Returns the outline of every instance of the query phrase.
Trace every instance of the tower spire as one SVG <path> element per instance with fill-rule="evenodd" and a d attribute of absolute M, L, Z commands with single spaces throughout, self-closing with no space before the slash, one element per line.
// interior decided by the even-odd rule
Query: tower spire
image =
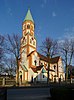
<path fill-rule="evenodd" d="M 34 22 L 31 12 L 29 7 L 28 10 L 28 11 L 24 20 L 24 21 L 28 21 L 29 20 L 33 22 L 34 24 Z"/>

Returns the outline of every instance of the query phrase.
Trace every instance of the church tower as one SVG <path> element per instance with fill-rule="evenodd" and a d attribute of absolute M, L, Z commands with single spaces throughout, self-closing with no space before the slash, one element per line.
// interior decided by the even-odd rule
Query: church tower
<path fill-rule="evenodd" d="M 31 62 L 30 64 L 32 58 L 28 57 L 28 56 L 31 52 L 36 51 L 36 40 L 34 34 L 34 30 L 35 26 L 34 25 L 34 21 L 30 11 L 30 9 L 28 9 L 27 13 L 24 20 L 22 24 L 22 35 L 20 47 L 20 54 L 19 69 L 19 76 L 23 83 L 25 81 L 23 80 L 28 80 L 29 78 L 29 72 L 28 72 L 31 66 Z"/>
<path fill-rule="evenodd" d="M 23 23 L 22 26 L 22 36 L 23 34 L 21 41 L 21 50 L 23 48 L 25 51 L 27 55 L 31 53 L 31 52 L 36 50 L 36 40 L 34 34 L 34 29 L 35 25 L 34 27 L 34 21 L 30 11 L 30 10 L 29 8 Z"/>

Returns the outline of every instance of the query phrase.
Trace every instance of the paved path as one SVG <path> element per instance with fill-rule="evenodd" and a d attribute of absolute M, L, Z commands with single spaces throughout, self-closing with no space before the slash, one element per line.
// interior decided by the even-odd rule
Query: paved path
<path fill-rule="evenodd" d="M 50 97 L 50 88 L 48 87 L 39 88 L 41 87 L 37 88 L 22 88 L 8 89 L 7 92 L 7 100 L 47 100 L 48 97 Z"/>

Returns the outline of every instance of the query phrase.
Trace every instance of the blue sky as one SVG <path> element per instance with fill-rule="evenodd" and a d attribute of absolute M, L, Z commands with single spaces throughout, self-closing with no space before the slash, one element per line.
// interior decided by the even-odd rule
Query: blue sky
<path fill-rule="evenodd" d="M 0 33 L 4 35 L 7 34 L 12 34 L 14 33 L 22 35 L 22 23 L 24 19 L 27 12 L 28 8 L 30 8 L 35 24 L 35 34 L 38 42 L 36 43 L 38 43 L 38 47 L 40 46 L 42 41 L 47 37 L 50 37 L 54 39 L 63 39 L 65 37 L 73 37 L 74 35 L 74 0 L 0 0 Z"/>

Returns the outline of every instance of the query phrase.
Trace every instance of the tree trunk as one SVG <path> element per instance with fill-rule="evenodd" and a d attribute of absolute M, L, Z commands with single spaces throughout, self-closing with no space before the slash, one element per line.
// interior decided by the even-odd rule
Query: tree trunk
<path fill-rule="evenodd" d="M 18 57 L 16 57 L 16 62 L 17 66 L 16 73 L 17 74 L 16 77 L 16 85 L 19 86 L 19 68 Z"/>
<path fill-rule="evenodd" d="M 66 81 L 67 83 L 68 75 L 68 66 L 66 64 Z"/>
<path fill-rule="evenodd" d="M 47 84 L 49 84 L 49 76 L 50 64 L 50 57 L 48 55 L 48 67 L 47 78 Z"/>
<path fill-rule="evenodd" d="M 68 75 L 68 70 L 67 59 L 67 50 L 66 52 L 66 57 L 65 55 L 66 59 L 66 81 L 67 83 Z"/>

